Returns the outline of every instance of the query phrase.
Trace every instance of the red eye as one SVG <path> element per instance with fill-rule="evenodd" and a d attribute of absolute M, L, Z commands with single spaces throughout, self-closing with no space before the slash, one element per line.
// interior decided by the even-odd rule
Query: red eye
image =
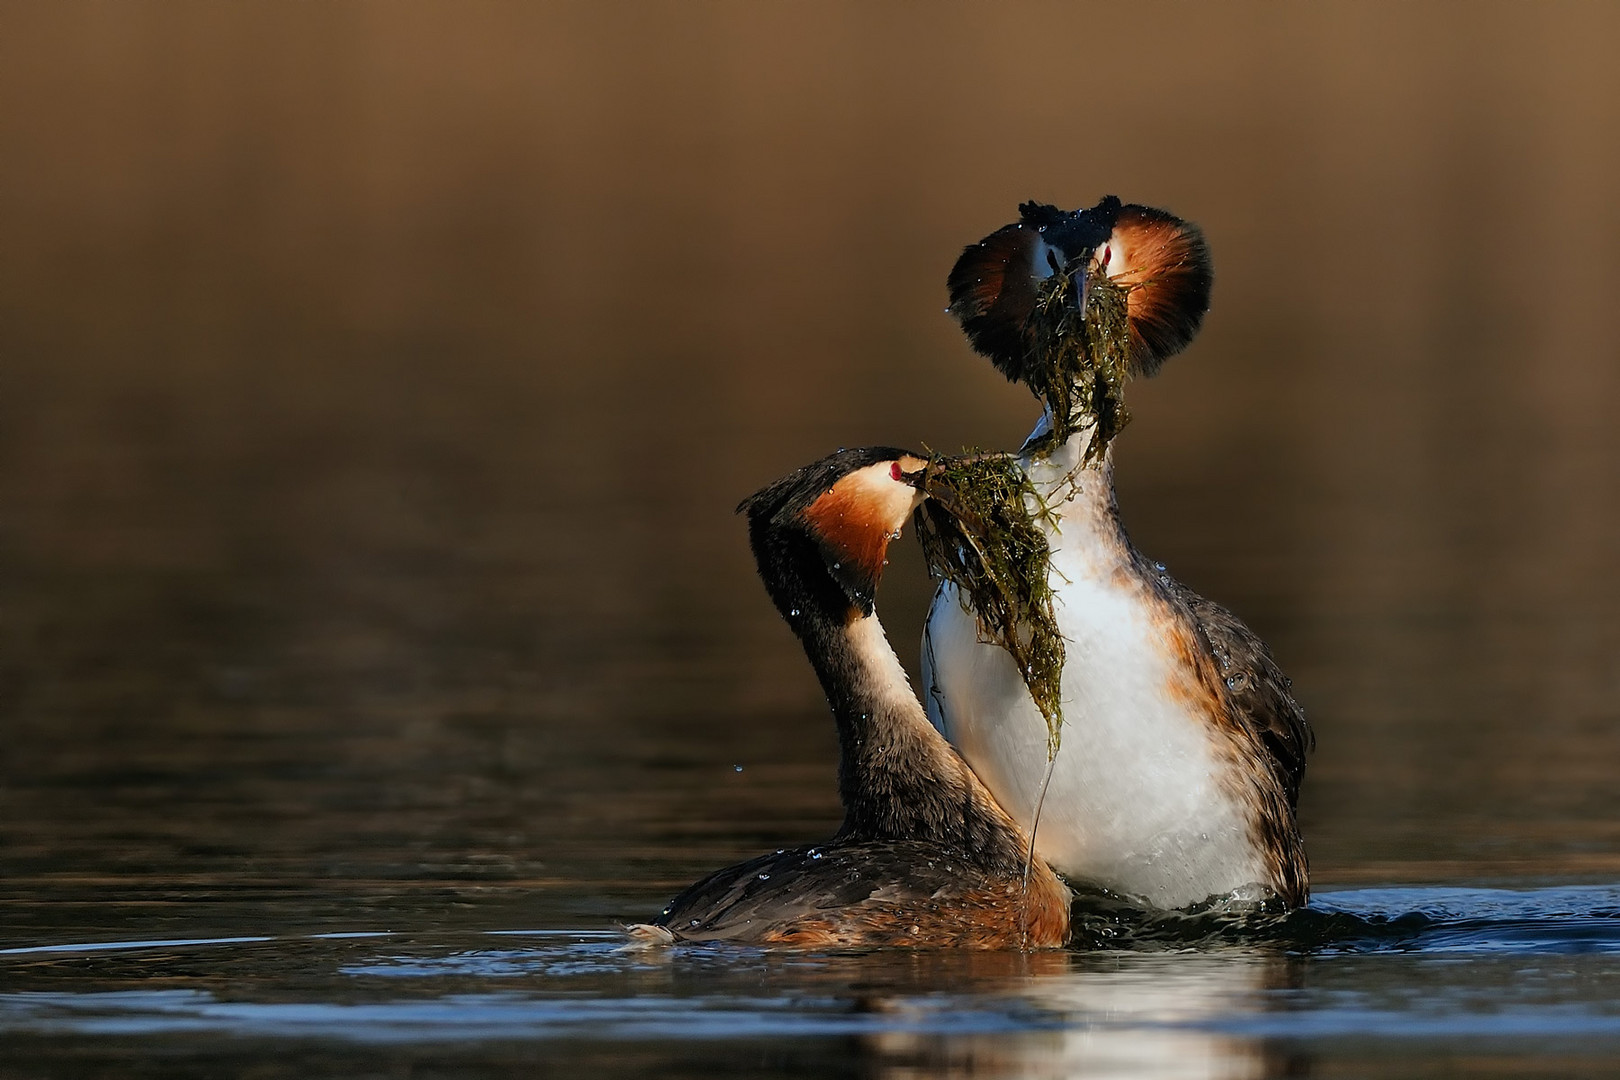
<path fill-rule="evenodd" d="M 902 471 L 900 464 L 898 461 L 891 463 L 891 478 L 897 482 L 903 482 Z"/>

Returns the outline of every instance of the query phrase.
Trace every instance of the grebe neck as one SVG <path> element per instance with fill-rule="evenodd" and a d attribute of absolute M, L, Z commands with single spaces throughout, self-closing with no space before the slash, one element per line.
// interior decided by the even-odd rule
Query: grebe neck
<path fill-rule="evenodd" d="M 992 799 L 969 768 L 930 723 L 875 614 L 855 617 L 840 625 L 817 621 L 803 627 L 802 640 L 835 716 L 840 742 L 839 786 L 846 817 L 838 837 L 853 840 L 928 840 L 974 856 L 976 862 L 1012 869 L 1021 867 L 1028 847 L 1021 832 Z"/>
<path fill-rule="evenodd" d="M 1129 542 L 1119 517 L 1115 494 L 1112 446 L 1106 449 L 1099 460 L 1087 460 L 1096 429 L 1090 425 L 1072 433 L 1065 442 L 1046 450 L 1039 445 L 1050 429 L 1049 415 L 1044 413 L 1020 453 L 1020 461 L 1053 520 L 1053 548 L 1072 547 L 1086 537 L 1093 538 L 1084 545 L 1097 551 L 1112 550 L 1124 555 L 1129 549 Z"/>

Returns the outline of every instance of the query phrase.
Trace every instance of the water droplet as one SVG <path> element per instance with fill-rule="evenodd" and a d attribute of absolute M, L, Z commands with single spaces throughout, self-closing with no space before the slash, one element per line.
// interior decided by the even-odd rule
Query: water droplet
<path fill-rule="evenodd" d="M 700 921 L 697 919 L 691 919 L 689 925 L 694 928 L 700 926 Z"/>
<path fill-rule="evenodd" d="M 797 618 L 800 614 L 800 609 L 796 608 L 792 608 L 789 612 L 789 618 Z"/>
<path fill-rule="evenodd" d="M 737 764 L 733 766 L 735 773 L 742 773 L 744 770 L 744 766 Z"/>
<path fill-rule="evenodd" d="M 823 858 L 823 854 L 819 849 L 813 848 L 807 853 L 812 860 L 819 860 Z"/>
<path fill-rule="evenodd" d="M 1162 572 L 1166 570 L 1166 565 L 1161 562 L 1155 562 L 1154 565 L 1157 570 Z"/>
<path fill-rule="evenodd" d="M 761 873 L 757 875 L 758 880 L 763 881 L 769 880 L 770 876 L 768 873 Z"/>
<path fill-rule="evenodd" d="M 836 561 L 833 565 L 833 569 L 837 570 L 841 568 L 841 563 Z"/>

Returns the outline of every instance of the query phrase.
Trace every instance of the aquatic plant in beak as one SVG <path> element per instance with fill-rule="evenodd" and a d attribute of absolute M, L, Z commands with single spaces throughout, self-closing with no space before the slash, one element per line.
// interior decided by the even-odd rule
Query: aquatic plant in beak
<path fill-rule="evenodd" d="M 1150 908 L 1180 909 L 1218 898 L 1300 905 L 1308 898 L 1308 872 L 1295 809 L 1311 729 L 1266 646 L 1235 616 L 1182 585 L 1134 548 L 1121 523 L 1114 495 L 1112 441 L 1127 422 L 1123 391 L 1127 378 L 1152 375 L 1196 336 L 1209 305 L 1213 268 L 1200 230 L 1166 212 L 1109 197 L 1082 211 L 1024 202 L 1017 219 L 964 248 L 948 277 L 949 307 L 973 347 L 1010 381 L 1026 384 L 1043 404 L 1041 419 L 1014 459 L 936 464 L 958 523 L 944 522 L 929 559 L 943 577 L 925 627 L 923 660 L 929 717 L 982 777 L 1002 806 L 1025 826 L 1036 852 L 1062 873 Z M 1044 563 L 1021 531 L 1029 525 L 1048 541 Z M 1043 808 L 1054 818 L 1038 837 Z"/>
<path fill-rule="evenodd" d="M 1053 445 L 1092 422 L 1098 435 L 1088 454 L 1099 460 L 1112 436 L 1124 427 L 1123 385 L 1127 376 L 1151 376 L 1196 336 L 1209 303 L 1213 267 L 1200 229 L 1166 212 L 1106 196 L 1093 207 L 1070 211 L 1032 201 L 1019 205 L 1020 219 L 965 247 L 948 275 L 949 313 L 958 320 L 971 345 L 1011 381 L 1025 383 L 1048 408 Z"/>
<path fill-rule="evenodd" d="M 982 640 L 1001 646 L 1012 658 L 1048 728 L 1048 759 L 1054 758 L 1062 741 L 1061 677 L 1066 652 L 1053 607 L 1049 546 L 1041 522 L 1049 517 L 1046 505 L 1015 454 L 971 452 L 955 457 L 932 456 L 922 486 L 930 498 L 917 511 L 917 532 L 931 574 L 954 584 L 963 609 L 974 616 Z M 1132 353 L 1127 299 L 1135 285 L 1122 285 L 1099 273 L 1089 278 L 1083 269 L 1057 270 L 1041 284 L 1024 329 L 1029 345 L 1021 371 L 1022 379 L 1047 406 L 1049 429 L 1024 449 L 1035 456 L 1061 446 L 1075 431 L 1094 429 L 1081 464 L 1102 460 L 1109 443 L 1130 420 L 1122 395 Z"/>
<path fill-rule="evenodd" d="M 949 275 L 950 307 L 973 346 L 1011 380 L 1024 383 L 1044 405 L 1045 425 L 1020 451 L 1025 462 L 1045 459 L 1078 433 L 1089 432 L 1075 469 L 1102 465 L 1112 441 L 1129 421 L 1123 386 L 1132 375 L 1151 375 L 1194 336 L 1207 308 L 1212 271 L 1199 229 L 1165 212 L 1108 197 L 1090 208 L 1068 212 L 1033 201 L 1021 204 L 1019 220 L 966 247 Z M 1008 651 L 1047 724 L 1049 761 L 1056 755 L 1062 722 L 1060 685 L 1065 647 L 1054 616 L 1047 533 L 1057 531 L 1057 521 L 1016 455 L 969 454 L 931 459 L 925 491 L 935 498 L 918 511 L 919 533 L 931 572 L 955 585 L 962 608 L 974 617 L 980 638 Z"/>
<path fill-rule="evenodd" d="M 923 490 L 929 497 L 915 512 L 917 534 L 931 573 L 956 585 L 961 606 L 976 619 L 981 639 L 999 645 L 1011 656 L 1048 726 L 1048 757 L 1055 757 L 1061 738 L 1061 680 L 1065 645 L 1056 621 L 1049 579 L 1049 545 L 1037 521 L 1045 515 L 1044 504 L 1014 454 L 970 453 L 954 457 L 932 456 L 923 476 Z"/>
<path fill-rule="evenodd" d="M 1101 461 L 1111 441 L 1131 420 L 1124 399 L 1124 385 L 1130 373 L 1132 343 L 1129 319 L 1129 294 L 1141 284 L 1120 284 L 1104 274 L 1072 269 L 1059 271 L 1043 281 L 1028 319 L 1026 334 L 1031 344 L 1023 372 L 1025 382 L 1047 408 L 1049 431 L 1025 447 L 1027 453 L 1041 454 L 1062 445 L 1071 435 L 1088 427 L 1094 429 L 1082 462 Z"/>

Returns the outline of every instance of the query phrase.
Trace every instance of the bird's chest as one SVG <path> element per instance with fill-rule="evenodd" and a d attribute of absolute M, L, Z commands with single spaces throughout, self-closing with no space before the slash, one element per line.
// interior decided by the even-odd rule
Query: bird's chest
<path fill-rule="evenodd" d="M 1190 632 L 1106 536 L 1099 538 L 1072 526 L 1053 533 L 1052 574 L 1057 621 L 1065 639 L 1061 741 L 1042 807 L 1037 847 L 1060 870 L 1175 907 L 1251 879 L 1253 856 L 1247 821 L 1232 784 L 1233 756 L 1198 678 Z M 925 648 L 931 716 L 1017 821 L 1031 822 L 1047 774 L 1046 726 L 1005 651 L 979 641 L 975 625 L 947 586 L 931 612 Z"/>
<path fill-rule="evenodd" d="M 1053 556 L 1054 606 L 1065 644 L 1062 743 L 1074 752 L 1062 755 L 1066 783 L 1084 783 L 1095 800 L 1151 796 L 1163 799 L 1166 787 L 1184 790 L 1201 787 L 1218 763 L 1218 732 L 1212 731 L 1208 705 L 1189 654 L 1187 630 L 1145 584 L 1118 565 L 1103 564 L 1056 549 Z"/>

